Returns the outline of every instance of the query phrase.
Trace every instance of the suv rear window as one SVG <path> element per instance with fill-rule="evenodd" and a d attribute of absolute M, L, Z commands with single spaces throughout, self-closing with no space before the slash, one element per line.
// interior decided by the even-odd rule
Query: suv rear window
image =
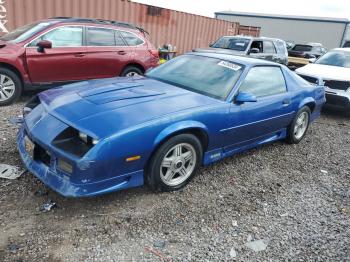
<path fill-rule="evenodd" d="M 312 46 L 306 45 L 295 45 L 292 49 L 293 51 L 297 51 L 308 52 L 312 50 Z"/>

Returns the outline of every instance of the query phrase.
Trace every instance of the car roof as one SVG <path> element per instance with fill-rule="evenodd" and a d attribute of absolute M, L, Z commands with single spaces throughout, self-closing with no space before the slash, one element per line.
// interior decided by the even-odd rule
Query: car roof
<path fill-rule="evenodd" d="M 315 46 L 319 46 L 322 47 L 323 45 L 321 43 L 309 42 L 305 45 Z"/>
<path fill-rule="evenodd" d="M 70 17 L 54 17 L 46 19 L 46 21 L 56 21 L 59 23 L 69 23 L 76 24 L 74 23 L 89 24 L 98 25 L 114 27 L 124 28 L 138 31 L 140 32 L 150 34 L 142 28 L 131 23 L 124 22 L 111 20 L 99 19 L 90 18 Z"/>
<path fill-rule="evenodd" d="M 243 38 L 253 40 L 264 40 L 279 41 L 283 41 L 284 43 L 284 40 L 277 38 L 264 37 L 264 36 L 257 37 L 246 35 L 226 35 L 221 37 L 225 37 L 238 38 Z"/>
<path fill-rule="evenodd" d="M 228 61 L 236 63 L 247 66 L 262 65 L 276 65 L 280 66 L 280 64 L 265 60 L 248 57 L 225 54 L 224 54 L 209 52 L 191 52 L 187 53 L 187 54 L 207 57 L 219 59 Z"/>

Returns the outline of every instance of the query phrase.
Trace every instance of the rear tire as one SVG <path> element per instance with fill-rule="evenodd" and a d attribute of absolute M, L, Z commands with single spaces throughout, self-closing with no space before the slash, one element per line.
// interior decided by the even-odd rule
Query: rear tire
<path fill-rule="evenodd" d="M 10 70 L 6 68 L 0 68 L 0 106 L 4 106 L 9 105 L 15 101 L 19 98 L 22 92 L 22 83 L 20 79 L 17 74 Z"/>
<path fill-rule="evenodd" d="M 309 107 L 305 106 L 304 105 L 297 113 L 295 117 L 290 125 L 287 130 L 287 142 L 291 144 L 296 144 L 300 142 L 305 136 L 309 127 L 310 119 L 311 112 Z"/>
<path fill-rule="evenodd" d="M 139 75 L 143 75 L 143 72 L 138 68 L 134 66 L 127 66 L 123 71 L 121 74 L 122 77 L 131 77 Z"/>
<path fill-rule="evenodd" d="M 197 137 L 191 134 L 180 134 L 169 139 L 164 144 L 160 146 L 151 159 L 146 172 L 146 181 L 148 185 L 152 190 L 165 192 L 178 190 L 187 185 L 194 176 L 201 164 L 203 152 L 201 143 Z"/>

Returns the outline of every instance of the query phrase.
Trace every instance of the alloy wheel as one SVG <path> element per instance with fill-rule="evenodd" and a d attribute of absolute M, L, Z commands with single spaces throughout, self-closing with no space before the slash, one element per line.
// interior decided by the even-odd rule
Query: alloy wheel
<path fill-rule="evenodd" d="M 11 99 L 12 97 L 15 93 L 15 84 L 13 80 L 8 76 L 4 74 L 0 74 L 0 101 L 5 101 Z"/>
<path fill-rule="evenodd" d="M 196 165 L 197 157 L 196 152 L 193 146 L 187 143 L 182 143 L 176 145 L 169 150 L 165 155 L 161 163 L 160 170 L 160 178 L 166 185 L 171 186 L 178 186 L 189 178 L 194 170 Z"/>
<path fill-rule="evenodd" d="M 294 130 L 294 135 L 296 139 L 300 139 L 305 133 L 307 129 L 309 120 L 309 114 L 306 112 L 302 112 L 298 117 L 295 123 Z"/>

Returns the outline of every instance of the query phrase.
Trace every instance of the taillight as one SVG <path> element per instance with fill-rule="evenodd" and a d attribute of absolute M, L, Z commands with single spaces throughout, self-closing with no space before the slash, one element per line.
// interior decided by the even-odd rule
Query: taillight
<path fill-rule="evenodd" d="M 155 58 L 159 58 L 159 54 L 158 50 L 154 49 L 152 50 L 148 50 L 152 56 L 157 57 Z"/>

